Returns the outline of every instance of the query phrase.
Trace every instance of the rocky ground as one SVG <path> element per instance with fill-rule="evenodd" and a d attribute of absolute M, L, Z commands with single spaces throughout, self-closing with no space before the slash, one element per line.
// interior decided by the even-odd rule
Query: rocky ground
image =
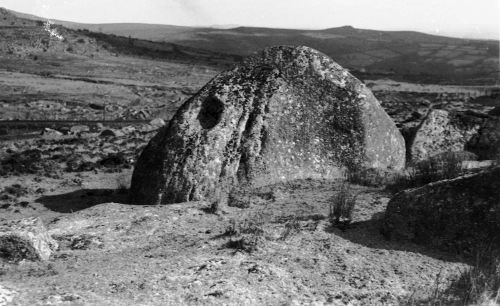
<path fill-rule="evenodd" d="M 333 226 L 328 219 L 329 206 L 333 195 L 339 191 L 341 181 L 305 180 L 278 184 L 249 192 L 241 201 L 241 207 L 222 207 L 214 213 L 210 213 L 210 203 L 194 202 L 163 206 L 129 206 L 127 191 L 133 165 L 143 147 L 156 132 L 157 127 L 150 125 L 136 125 L 132 127 L 114 128 L 107 137 L 103 130 L 65 135 L 39 136 L 34 139 L 0 142 L 0 213 L 2 222 L 29 217 L 40 217 L 59 246 L 48 262 L 2 262 L 0 270 L 0 305 L 3 299 L 13 305 L 115 305 L 242 304 L 329 304 L 333 305 L 404 304 L 425 300 L 449 289 L 471 263 L 461 257 L 405 242 L 387 241 L 380 233 L 380 219 L 392 195 L 383 189 L 352 185 L 358 195 L 352 225 L 346 230 Z M 400 126 L 423 119 L 411 114 L 444 102 L 441 95 L 402 92 L 385 88 L 374 93 Z M 47 84 L 58 81 L 81 85 L 82 95 L 88 82 L 24 75 L 26 83 L 44 87 L 34 90 L 46 94 Z M 23 97 L 22 92 L 15 94 L 13 72 L 3 71 L 5 96 Z M 473 111 L 488 112 L 492 106 L 472 107 Z M 31 111 L 34 99 L 21 104 Z M 51 85 L 57 91 L 70 87 Z M 198 83 L 190 83 L 189 88 L 194 91 Z M 468 100 L 462 99 L 460 105 L 467 105 Z M 108 90 L 117 84 L 106 84 Z M 209 79 L 205 74 L 197 80 Z M 12 105 L 4 100 L 4 108 Z"/>
<path fill-rule="evenodd" d="M 96 133 L 85 133 L 80 136 L 2 143 L 2 178 L 0 182 L 0 210 L 3 222 L 30 217 L 40 217 L 59 247 L 46 262 L 23 261 L 19 263 L 2 262 L 0 272 L 0 295 L 14 305 L 156 305 L 203 304 L 255 305 L 298 304 L 362 305 L 401 304 L 424 300 L 448 289 L 471 263 L 461 257 L 406 242 L 387 241 L 379 231 L 381 218 L 392 195 L 383 189 L 352 184 L 352 192 L 357 195 L 352 224 L 347 228 L 334 227 L 328 218 L 332 197 L 340 191 L 342 180 L 301 180 L 267 186 L 240 194 L 232 206 L 223 205 L 214 211 L 209 210 L 212 203 L 194 202 L 160 206 L 137 206 L 128 204 L 127 192 L 133 160 L 156 130 L 153 125 L 124 128 L 122 135 L 103 137 Z"/>
<path fill-rule="evenodd" d="M 53 238 L 59 243 L 59 248 L 48 262 L 2 263 L 0 277 L 2 289 L 13 292 L 13 305 L 62 304 L 91 305 L 261 304 L 329 304 L 338 305 L 395 304 L 413 299 L 424 299 L 431 296 L 436 288 L 446 289 L 467 265 L 460 258 L 412 244 L 386 241 L 379 232 L 379 220 L 391 195 L 380 189 L 352 186 L 358 197 L 352 225 L 346 229 L 333 228 L 327 217 L 332 196 L 340 189 L 340 181 L 305 180 L 279 184 L 254 190 L 244 196 L 245 208 L 223 207 L 213 214 L 206 209 L 211 203 L 196 202 L 162 206 L 128 206 L 124 187 L 130 174 L 129 169 L 115 173 L 91 172 L 71 173 L 58 178 L 41 178 L 37 174 L 3 180 L 0 187 L 10 200 L 3 200 L 2 217 L 7 220 L 33 216 L 41 217 Z"/>
<path fill-rule="evenodd" d="M 80 127 L 73 130 L 48 131 L 38 127 L 28 139 L 0 140 L 0 225 L 16 219 L 39 217 L 59 246 L 47 261 L 0 261 L 0 305 L 177 305 L 181 304 L 268 305 L 390 305 L 420 303 L 446 294 L 453 305 L 453 292 L 456 282 L 472 262 L 458 255 L 407 242 L 389 241 L 380 233 L 382 218 L 388 203 L 393 196 L 384 186 L 368 187 L 350 183 L 351 193 L 357 194 L 352 223 L 346 227 L 333 224 L 329 219 L 330 206 L 344 184 L 343 180 L 314 179 L 285 182 L 246 191 L 231 202 L 217 207 L 209 202 L 194 202 L 157 206 L 138 206 L 129 204 L 128 190 L 133 167 L 142 149 L 162 124 L 137 122 L 129 125 Z M 116 119 L 169 119 L 180 104 L 196 92 L 223 68 L 219 64 L 166 60 L 155 60 L 103 51 L 103 45 L 91 40 L 79 41 L 83 33 L 65 32 L 71 39 L 58 45 L 51 40 L 46 51 L 35 45 L 27 48 L 25 42 L 13 46 L 8 39 L 0 41 L 0 46 L 7 52 L 0 57 L 0 119 L 87 120 Z M 365 82 L 401 130 L 414 128 L 422 124 L 431 109 L 476 113 L 483 116 L 499 105 L 498 86 L 444 86 L 398 83 L 388 80 L 375 80 Z M 12 38 L 23 24 L 16 19 L 4 19 L 1 34 Z M 12 132 L 0 125 L 0 135 Z M 27 26 L 41 27 L 35 23 Z"/>
<path fill-rule="evenodd" d="M 214 214 L 207 208 L 213 203 L 195 202 L 163 206 L 136 206 L 128 204 L 127 190 L 134 162 L 143 147 L 156 132 L 157 127 L 150 125 L 137 125 L 114 130 L 110 136 L 99 135 L 103 130 L 70 135 L 40 136 L 34 139 L 0 142 L 0 218 L 2 222 L 29 217 L 40 217 L 59 246 L 48 262 L 0 263 L 0 305 L 6 301 L 13 305 L 115 305 L 242 304 L 329 304 L 333 305 L 402 304 L 425 300 L 449 289 L 471 263 L 461 257 L 406 242 L 387 241 L 379 232 L 381 217 L 392 195 L 383 189 L 353 185 L 357 197 L 353 223 L 348 229 L 340 229 L 330 224 L 328 213 L 332 196 L 338 192 L 341 181 L 305 180 L 279 184 L 252 191 L 242 200 L 242 207 L 222 207 Z M 443 96 L 385 90 L 374 91 L 382 104 L 400 126 L 423 119 L 411 113 L 443 102 Z M 46 84 L 57 81 L 88 86 L 87 82 L 25 75 L 27 84 Z M 22 82 L 10 77 L 14 72 L 2 71 L 6 96 L 22 97 L 22 91 L 16 94 L 12 82 Z M 492 106 L 486 106 L 473 111 L 488 112 Z M 207 80 L 210 73 L 201 75 L 198 80 Z M 38 99 L 24 101 L 21 105 L 28 105 Z M 193 92 L 198 83 L 189 83 Z M 67 88 L 52 85 L 55 91 Z M 34 90 L 45 94 L 46 87 Z M 4 107 L 11 107 L 4 97 Z M 108 90 L 117 84 L 106 84 Z M 466 100 L 460 100 L 461 105 L 468 105 Z"/>

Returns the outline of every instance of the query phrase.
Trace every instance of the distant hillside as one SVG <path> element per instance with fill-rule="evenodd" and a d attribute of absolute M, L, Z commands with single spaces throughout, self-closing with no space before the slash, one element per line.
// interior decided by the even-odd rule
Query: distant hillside
<path fill-rule="evenodd" d="M 48 33 L 44 20 L 35 16 L 17 13 L 0 8 L 0 57 L 8 57 L 24 59 L 28 58 L 37 60 L 41 56 L 50 53 L 59 56 L 108 56 L 121 54 L 135 56 L 144 56 L 159 59 L 186 61 L 193 63 L 199 62 L 218 66 L 231 64 L 242 58 L 236 55 L 232 56 L 222 53 L 174 44 L 169 42 L 147 40 L 90 31 L 86 29 L 73 29 L 57 24 L 51 26 L 51 30 L 59 35 L 60 39 Z"/>
<path fill-rule="evenodd" d="M 263 48 L 274 45 L 306 45 L 324 52 L 342 65 L 350 69 L 360 77 L 373 78 L 388 77 L 401 80 L 416 82 L 466 84 L 499 84 L 499 41 L 469 40 L 436 36 L 422 33 L 405 31 L 381 31 L 357 29 L 350 27 L 333 28 L 324 30 L 296 30 L 240 27 L 231 29 L 195 28 L 133 24 L 112 24 L 110 25 L 96 25 L 102 32 L 145 39 L 170 42 L 180 45 L 245 56 Z"/>
<path fill-rule="evenodd" d="M 178 27 L 179 26 L 142 24 L 82 24 L 60 21 L 56 22 L 73 29 L 83 29 L 145 40 L 165 42 L 198 50 L 202 49 L 213 52 L 245 56 L 263 48 L 274 45 L 306 45 L 324 52 L 345 67 L 351 69 L 354 74 L 362 78 L 379 78 L 388 77 L 396 80 L 429 83 L 467 84 L 469 85 L 500 84 L 499 41 L 471 40 L 445 37 L 407 31 L 382 31 L 358 29 L 349 26 L 320 30 L 300 30 L 241 27 L 230 29 Z"/>

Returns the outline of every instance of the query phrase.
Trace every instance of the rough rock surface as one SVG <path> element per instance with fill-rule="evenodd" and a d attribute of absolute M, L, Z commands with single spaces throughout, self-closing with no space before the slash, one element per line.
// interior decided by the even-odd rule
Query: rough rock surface
<path fill-rule="evenodd" d="M 17 294 L 18 293 L 14 291 L 7 288 L 1 284 L 0 285 L 0 305 L 7 305 L 13 301 L 13 299 Z"/>
<path fill-rule="evenodd" d="M 352 167 L 387 168 L 401 169 L 405 162 L 404 140 L 392 121 L 369 90 L 347 71 L 323 54 L 307 47 L 294 47 L 280 46 L 266 49 L 232 69 L 217 76 L 179 109 L 167 127 L 163 128 L 150 142 L 138 160 L 132 179 L 131 193 L 133 202 L 145 204 L 172 203 L 206 199 L 235 184 L 249 183 L 253 185 L 306 177 L 333 177 L 339 174 L 339 169 Z"/>
<path fill-rule="evenodd" d="M 476 136 L 470 141 L 468 145 L 470 150 L 478 155 L 480 159 L 500 159 L 500 117 L 491 116 L 491 117 L 487 119 L 480 129 Z"/>
<path fill-rule="evenodd" d="M 464 151 L 468 142 L 476 135 L 481 126 L 482 118 L 480 118 L 462 113 L 453 113 L 443 110 L 432 110 L 417 130 L 409 147 L 409 156 L 412 162 L 416 162 L 421 161 L 440 153 L 458 151 Z"/>
<path fill-rule="evenodd" d="M 496 167 L 484 171 L 480 173 L 429 184 L 423 187 L 409 190 L 398 193 L 388 204 L 382 231 L 389 238 L 408 240 L 449 251 L 464 253 L 470 252 L 479 243 L 492 243 L 499 246 L 500 233 L 500 167 Z"/>
<path fill-rule="evenodd" d="M 20 220 L 8 222 L 0 225 L 0 259 L 4 259 L 11 262 L 17 262 L 25 259 L 28 260 L 48 260 L 54 249 L 57 249 L 58 243 L 50 237 L 40 218 L 26 218 Z"/>

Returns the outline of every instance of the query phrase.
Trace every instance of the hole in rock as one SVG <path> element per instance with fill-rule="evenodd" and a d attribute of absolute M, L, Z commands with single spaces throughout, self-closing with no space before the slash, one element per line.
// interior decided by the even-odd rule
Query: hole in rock
<path fill-rule="evenodd" d="M 210 129 L 217 125 L 220 121 L 222 117 L 222 114 L 224 110 L 224 105 L 222 101 L 215 97 L 209 96 L 202 103 L 200 112 L 198 118 L 202 127 L 205 129 Z"/>

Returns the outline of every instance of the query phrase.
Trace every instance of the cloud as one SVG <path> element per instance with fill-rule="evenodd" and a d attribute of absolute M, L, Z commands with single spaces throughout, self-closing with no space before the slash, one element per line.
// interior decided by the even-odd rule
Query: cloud
<path fill-rule="evenodd" d="M 204 24 L 211 23 L 215 20 L 212 15 L 204 6 L 207 2 L 202 0 L 172 0 L 185 14 L 193 18 L 193 20 L 199 24 Z"/>

